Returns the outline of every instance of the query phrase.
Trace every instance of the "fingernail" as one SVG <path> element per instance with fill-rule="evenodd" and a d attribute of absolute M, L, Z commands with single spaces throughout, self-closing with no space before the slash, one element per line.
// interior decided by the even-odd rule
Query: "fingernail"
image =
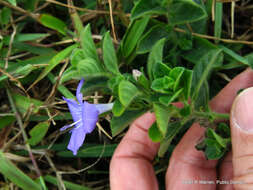
<path fill-rule="evenodd" d="M 232 121 L 235 126 L 241 129 L 246 132 L 251 133 L 253 133 L 253 87 L 246 89 L 237 96 L 233 104 L 231 112 Z"/>

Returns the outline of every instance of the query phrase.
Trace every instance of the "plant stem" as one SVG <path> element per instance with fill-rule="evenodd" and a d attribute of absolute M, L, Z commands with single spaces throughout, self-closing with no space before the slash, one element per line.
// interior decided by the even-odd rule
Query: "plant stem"
<path fill-rule="evenodd" d="M 21 131 L 25 142 L 26 147 L 32 162 L 35 168 L 35 170 L 39 178 L 41 175 L 41 174 L 35 159 L 32 153 L 32 151 L 30 145 L 28 143 L 28 138 L 24 128 L 23 125 L 22 119 L 18 111 L 17 110 L 16 106 L 12 97 L 8 86 L 6 84 L 6 89 L 8 98 L 12 109 L 14 113 Z"/>
<path fill-rule="evenodd" d="M 210 118 L 210 117 L 214 119 L 215 120 L 222 120 L 220 119 L 225 120 L 223 119 L 228 120 L 229 120 L 230 116 L 228 113 L 224 113 L 210 112 L 202 112 L 194 111 L 193 115 L 203 117 Z"/>

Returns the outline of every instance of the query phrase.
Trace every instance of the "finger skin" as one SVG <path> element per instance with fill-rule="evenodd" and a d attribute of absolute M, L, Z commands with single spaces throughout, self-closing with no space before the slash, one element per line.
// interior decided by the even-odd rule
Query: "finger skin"
<path fill-rule="evenodd" d="M 219 190 L 234 190 L 233 186 L 234 185 L 230 183 L 233 179 L 233 173 L 232 156 L 232 152 L 229 152 L 225 157 L 220 166 L 218 170 L 219 171 L 219 175 L 218 178 L 219 182 L 217 183 L 218 189 Z M 225 184 L 228 183 L 230 184 Z"/>
<path fill-rule="evenodd" d="M 234 176 L 233 173 L 232 154 L 232 152 L 230 152 L 226 157 L 221 164 L 219 168 L 219 178 L 220 180 L 229 181 L 233 181 Z M 253 85 L 253 73 L 251 69 L 248 69 L 240 75 L 235 78 L 239 81 L 238 84 L 240 83 L 240 80 L 243 84 L 243 87 L 240 88 L 247 88 Z M 232 184 L 225 184 L 221 185 L 221 184 L 217 186 L 219 190 L 234 190 L 234 188 Z M 222 98 L 226 99 L 228 98 L 233 99 L 236 97 L 230 95 L 229 93 L 224 93 Z M 228 112 L 229 112 L 231 108 L 231 106 L 226 106 L 228 105 L 223 104 L 224 107 L 220 109 L 225 109 L 227 113 Z M 228 88 L 234 88 L 232 85 L 232 83 L 230 83 L 225 87 Z M 217 104 L 218 102 L 213 101 L 214 104 Z M 234 137 L 231 139 L 235 139 L 238 137 Z M 218 112 L 219 112 L 219 110 L 215 110 Z M 227 107 L 228 109 L 225 108 Z"/>
<path fill-rule="evenodd" d="M 217 161 L 207 161 L 202 152 L 196 150 L 195 147 L 196 143 L 200 138 L 203 134 L 204 128 L 200 127 L 196 122 L 187 132 L 177 146 L 174 151 L 170 159 L 169 166 L 166 175 L 166 189 L 171 190 L 183 189 L 192 190 L 203 190 L 201 189 L 211 190 L 217 188 L 215 183 L 209 185 L 205 184 L 200 184 L 205 181 L 210 181 L 211 183 L 216 180 L 216 165 Z M 187 183 L 188 180 L 191 183 Z"/>
<path fill-rule="evenodd" d="M 253 189 L 253 129 L 253 118 L 252 114 L 253 108 L 253 87 L 251 87 L 242 92 L 236 99 L 233 105 L 231 112 L 230 124 L 231 124 L 232 149 L 233 153 L 232 159 L 234 168 L 234 181 L 239 184 L 234 185 L 236 190 Z M 243 130 L 243 128 L 251 129 L 251 131 Z"/>
<path fill-rule="evenodd" d="M 154 114 L 146 113 L 135 121 L 131 126 L 127 133 L 122 140 L 118 146 L 114 154 L 110 164 L 110 182 L 111 190 L 149 190 L 158 190 L 158 185 L 153 168 L 151 163 L 154 157 L 157 153 L 159 147 L 159 143 L 152 142 L 148 136 L 148 128 L 152 125 L 155 120 Z"/>
<path fill-rule="evenodd" d="M 198 124 L 194 124 L 187 132 L 181 140 L 175 149 L 170 159 L 170 163 L 166 175 L 166 186 L 168 190 L 187 189 L 187 190 L 210 189 L 216 189 L 216 169 L 217 161 L 206 160 L 202 152 L 196 150 L 195 147 L 197 141 L 202 137 L 204 132 L 204 128 L 200 128 Z M 220 113 L 226 113 L 230 111 L 233 101 L 237 94 L 238 90 L 249 87 L 253 84 L 253 73 L 251 70 L 247 70 L 235 78 L 210 102 L 210 106 L 212 110 Z M 207 180 L 215 182 L 215 184 L 205 185 L 199 184 L 199 180 Z M 187 180 L 197 180 L 197 184 L 183 184 Z"/>

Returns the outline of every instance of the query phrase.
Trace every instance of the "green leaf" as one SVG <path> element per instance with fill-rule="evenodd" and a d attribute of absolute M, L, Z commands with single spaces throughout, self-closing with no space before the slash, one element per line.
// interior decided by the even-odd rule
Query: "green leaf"
<path fill-rule="evenodd" d="M 187 34 L 180 34 L 179 39 L 178 37 L 178 41 L 177 43 L 180 49 L 185 50 L 191 50 L 193 45 L 193 40 L 191 35 Z"/>
<path fill-rule="evenodd" d="M 172 96 L 163 96 L 159 97 L 159 101 L 164 105 L 167 106 L 171 103 L 177 99 L 175 98 L 179 98 L 177 97 L 182 93 L 183 89 L 184 88 L 179 89 L 178 91 L 174 92 Z"/>
<path fill-rule="evenodd" d="M 90 190 L 92 189 L 84 186 L 85 185 L 80 185 L 64 180 L 63 179 L 64 186 L 65 184 L 66 189 L 71 190 Z M 45 175 L 47 176 L 44 176 L 45 181 L 55 185 L 59 185 L 57 184 L 59 183 L 57 178 L 50 175 Z"/>
<path fill-rule="evenodd" d="M 149 128 L 148 133 L 148 134 L 150 138 L 153 142 L 160 142 L 163 138 L 163 137 L 161 133 L 158 128 L 157 123 L 155 123 Z"/>
<path fill-rule="evenodd" d="M 118 75 L 116 76 L 111 78 L 108 82 L 108 86 L 111 90 L 114 96 L 118 96 L 118 88 L 119 84 L 123 79 L 124 81 L 124 77 L 122 75 Z"/>
<path fill-rule="evenodd" d="M 32 137 L 28 139 L 28 143 L 33 146 L 37 145 L 43 138 L 46 134 L 50 125 L 49 122 L 45 121 L 47 122 L 42 122 L 33 127 L 29 132 L 29 135 Z"/>
<path fill-rule="evenodd" d="M 113 137 L 114 137 L 120 133 L 130 124 L 137 118 L 143 114 L 148 110 L 146 109 L 141 109 L 137 110 L 128 110 L 123 113 L 120 117 L 117 117 L 113 116 L 111 120 L 110 125 Z"/>
<path fill-rule="evenodd" d="M 89 23 L 81 32 L 80 37 L 82 50 L 83 50 L 85 58 L 91 58 L 95 60 L 99 63 L 99 59 L 97 53 L 96 47 L 94 41 L 93 42 L 91 31 Z"/>
<path fill-rule="evenodd" d="M 24 9 L 29 11 L 33 12 L 37 7 L 38 0 L 24 0 Z"/>
<path fill-rule="evenodd" d="M 105 35 L 103 42 L 103 53 L 104 63 L 106 67 L 111 73 L 116 74 L 114 75 L 120 74 L 118 67 L 118 61 L 116 56 L 116 52 L 115 51 L 114 46 L 111 39 L 110 34 L 108 31 Z"/>
<path fill-rule="evenodd" d="M 84 96 L 86 95 L 90 95 L 90 94 L 95 92 L 96 91 L 100 91 L 104 92 L 105 90 L 109 91 L 107 84 L 108 80 L 109 80 L 109 76 L 105 73 L 98 73 L 100 74 L 90 76 L 86 78 L 85 79 L 85 83 L 83 88 L 83 92 Z M 80 79 L 83 77 L 79 78 Z"/>
<path fill-rule="evenodd" d="M 153 46 L 148 58 L 147 69 L 149 78 L 152 80 L 154 79 L 153 73 L 153 69 L 155 69 L 157 63 L 161 63 L 162 62 L 163 54 L 163 50 L 164 44 L 166 40 L 165 38 L 164 38 L 160 40 Z"/>
<path fill-rule="evenodd" d="M 56 154 L 60 156 L 63 157 L 75 157 L 90 158 L 96 158 L 100 156 L 102 153 L 102 157 L 111 157 L 113 154 L 117 146 L 117 144 L 109 144 L 107 145 L 98 145 L 92 146 L 85 148 L 79 150 L 77 155 L 76 156 L 70 151 L 61 151 Z"/>
<path fill-rule="evenodd" d="M 248 61 L 249 64 L 252 69 L 253 67 L 253 53 L 250 53 L 245 56 L 245 57 Z"/>
<path fill-rule="evenodd" d="M 194 45 L 192 50 L 184 52 L 181 56 L 190 62 L 196 65 L 197 64 L 198 64 L 200 59 L 202 59 L 205 55 L 214 50 L 216 50 L 217 51 L 221 49 L 216 45 L 215 45 L 209 41 L 205 39 L 198 38 L 194 38 Z M 217 59 L 215 65 L 214 63 L 214 67 L 219 67 L 222 65 L 224 56 L 223 57 L 223 53 L 221 53 Z"/>
<path fill-rule="evenodd" d="M 0 117 L 0 129 L 2 129 L 7 126 L 14 122 L 15 121 L 15 117 L 13 116 L 2 116 L 4 117 Z"/>
<path fill-rule="evenodd" d="M 183 91 L 186 102 L 187 101 L 189 100 L 191 92 L 192 79 L 193 75 L 193 71 L 191 70 L 185 69 L 183 74 L 181 78 L 181 80 L 183 84 L 184 85 L 182 85 L 184 89 Z"/>
<path fill-rule="evenodd" d="M 156 63 L 153 69 L 153 73 L 154 79 L 159 78 L 166 76 L 169 76 L 171 69 L 171 68 L 166 65 L 166 64 L 158 62 L 157 65 Z"/>
<path fill-rule="evenodd" d="M 80 75 L 84 77 L 89 75 L 101 73 L 103 72 L 103 70 L 99 64 L 100 63 L 97 63 L 94 59 L 90 58 L 86 58 L 86 59 L 79 61 L 79 63 L 77 65 L 77 70 L 79 71 Z"/>
<path fill-rule="evenodd" d="M 211 128 L 207 128 L 206 133 L 206 135 L 207 137 L 215 139 L 216 141 L 221 147 L 226 148 L 227 146 L 226 140 L 225 142 L 224 139 L 220 136 Z"/>
<path fill-rule="evenodd" d="M 249 66 L 249 63 L 247 59 L 241 56 L 232 50 L 224 46 L 220 45 L 219 47 L 227 54 L 237 61 L 246 65 Z"/>
<path fill-rule="evenodd" d="M 155 15 L 153 14 L 163 15 L 161 14 L 166 15 L 167 13 L 167 9 L 163 7 L 161 7 L 159 3 L 156 2 L 158 1 L 150 0 L 139 0 L 135 5 L 131 12 L 131 20 L 132 20 L 149 15 Z"/>
<path fill-rule="evenodd" d="M 119 99 L 122 105 L 126 107 L 130 104 L 135 97 L 139 94 L 139 92 L 136 86 L 130 82 L 125 80 L 124 80 L 120 82 L 118 91 L 119 97 Z"/>
<path fill-rule="evenodd" d="M 60 84 L 59 84 L 57 88 L 58 91 L 62 93 L 61 94 L 65 97 L 69 99 L 74 99 L 76 98 L 75 95 L 71 94 L 73 93 L 69 91 L 64 85 Z M 58 79 L 51 73 L 49 73 L 47 77 L 48 77 L 52 84 L 55 84 L 56 83 L 56 79 Z"/>
<path fill-rule="evenodd" d="M 48 14 L 41 14 L 39 18 L 39 20 L 41 23 L 43 25 L 51 29 L 55 30 L 64 35 L 66 35 L 67 25 L 61 20 L 60 19 Z"/>
<path fill-rule="evenodd" d="M 42 107 L 43 103 L 43 102 L 40 101 L 35 99 L 29 98 L 25 96 L 23 96 L 19 94 L 12 94 L 12 96 L 15 102 L 15 104 L 20 112 L 23 114 L 27 112 L 29 108 L 30 109 L 33 105 L 32 113 L 37 113 L 39 110 L 41 105 Z"/>
<path fill-rule="evenodd" d="M 70 46 L 58 53 L 53 57 L 45 68 L 39 76 L 29 88 L 33 87 L 36 84 L 42 79 L 52 70 L 63 60 L 68 56 L 70 55 L 70 54 L 73 50 L 74 49 L 79 45 L 75 44 Z"/>
<path fill-rule="evenodd" d="M 231 137 L 231 133 L 230 128 L 226 123 L 219 123 L 218 127 L 216 129 L 217 133 L 221 134 L 221 136 L 227 138 Z"/>
<path fill-rule="evenodd" d="M 224 154 L 225 153 L 217 143 L 214 139 L 211 139 L 207 138 L 206 140 L 205 138 L 205 143 L 207 147 L 206 146 L 205 152 L 205 156 L 206 154 L 207 159 L 212 160 L 217 160 L 221 158 Z"/>
<path fill-rule="evenodd" d="M 125 107 L 121 104 L 119 100 L 115 100 L 112 110 L 113 115 L 117 117 L 121 116 L 124 112 L 125 111 Z"/>
<path fill-rule="evenodd" d="M 223 3 L 221 2 L 215 2 L 215 21 L 214 32 L 214 36 L 218 38 L 221 38 L 222 29 L 222 25 L 223 11 Z M 216 44 L 218 41 L 219 40 L 216 40 Z"/>
<path fill-rule="evenodd" d="M 151 85 L 151 89 L 152 89 L 157 92 L 163 93 L 167 93 L 166 92 L 164 89 L 164 78 L 158 78 L 154 80 Z"/>
<path fill-rule="evenodd" d="M 196 100 L 193 103 L 196 111 L 197 110 L 203 110 L 208 109 L 209 95 L 209 86 L 207 81 L 204 81 L 204 82 L 199 91 L 199 95 L 198 95 Z"/>
<path fill-rule="evenodd" d="M 173 78 L 168 76 L 164 76 L 163 79 L 163 88 L 166 89 L 174 89 L 171 87 L 173 87 L 175 82 Z"/>
<path fill-rule="evenodd" d="M 82 78 L 82 76 L 81 76 L 79 71 L 73 66 L 71 66 L 65 70 L 60 80 L 60 83 L 64 83 L 65 82 L 73 79 L 77 79 L 77 80 Z"/>
<path fill-rule="evenodd" d="M 151 89 L 152 89 L 157 92 L 163 93 L 167 93 L 171 94 L 172 92 L 171 88 L 172 88 L 174 84 L 174 80 L 171 78 L 167 76 L 162 77 L 164 78 L 158 78 L 153 81 L 151 85 Z"/>
<path fill-rule="evenodd" d="M 48 56 L 55 55 L 56 51 L 53 49 L 52 48 L 38 47 L 31 45 L 28 44 L 24 42 L 17 42 L 13 43 L 13 45 L 17 50 L 22 51 L 27 50 L 25 51 L 30 52 L 34 54 L 41 55 L 45 55 L 43 56 L 47 55 Z M 33 59 L 35 57 L 31 57 L 31 58 L 28 59 Z M 22 61 L 24 62 L 27 60 Z"/>
<path fill-rule="evenodd" d="M 7 70 L 9 74 L 11 74 L 13 77 L 18 78 L 23 78 L 29 74 L 29 73 L 35 69 L 35 67 L 29 64 L 25 65 L 22 64 L 22 65 L 17 64 L 12 67 L 12 66 Z M 1 76 L 0 77 L 0 82 L 6 79 L 8 79 L 8 76 L 7 75 L 3 75 Z"/>
<path fill-rule="evenodd" d="M 83 28 L 82 20 L 80 18 L 77 11 L 75 10 L 76 11 L 72 12 L 71 17 L 73 21 L 76 32 L 78 37 L 80 37 L 81 32 Z"/>
<path fill-rule="evenodd" d="M 12 75 L 17 78 L 22 78 L 26 76 L 32 71 L 36 68 L 30 64 L 28 64 L 22 67 L 20 67 L 16 70 L 15 74 Z"/>
<path fill-rule="evenodd" d="M 185 105 L 184 107 L 180 109 L 180 115 L 184 117 L 186 117 L 190 116 L 191 112 L 191 107 L 189 105 Z"/>
<path fill-rule="evenodd" d="M 173 68 L 170 72 L 169 75 L 175 82 L 174 81 L 173 91 L 174 91 L 178 90 L 180 82 L 180 80 L 183 74 L 185 69 L 183 68 L 185 67 L 177 67 Z"/>
<path fill-rule="evenodd" d="M 0 172 L 8 179 L 19 187 L 25 190 L 32 190 L 30 189 L 37 190 L 41 190 L 40 185 L 36 183 L 28 176 L 24 173 L 11 162 L 7 159 L 2 151 L 0 151 Z"/>
<path fill-rule="evenodd" d="M 17 5 L 16 0 L 7 0 L 8 2 L 15 6 Z"/>
<path fill-rule="evenodd" d="M 2 50 L 3 46 L 3 41 L 1 37 L 0 39 L 0 50 Z"/>
<path fill-rule="evenodd" d="M 141 54 L 148 53 L 152 48 L 156 42 L 163 38 L 167 38 L 169 35 L 170 30 L 171 32 L 171 28 L 168 26 L 164 24 L 158 24 L 154 26 L 150 29 L 150 30 L 144 33 L 143 35 L 140 39 L 138 44 L 137 45 L 137 54 Z"/>
<path fill-rule="evenodd" d="M 159 158 L 160 157 L 163 157 L 166 152 L 168 151 L 168 147 L 170 146 L 171 142 L 178 133 L 182 127 L 180 122 L 172 122 L 168 123 L 166 134 L 164 139 L 161 141 L 160 146 L 158 153 Z"/>
<path fill-rule="evenodd" d="M 193 102 L 197 99 L 200 94 L 200 91 L 202 87 L 207 80 L 208 76 L 210 75 L 213 68 L 222 50 L 218 50 L 213 50 L 208 53 L 201 59 L 197 65 L 195 65 L 193 72 L 193 79 L 192 86 L 193 90 L 192 99 Z M 202 93 L 201 96 L 203 95 Z"/>
<path fill-rule="evenodd" d="M 13 43 L 22 42 L 32 41 L 42 39 L 47 37 L 50 35 L 47 33 L 30 33 L 22 34 L 20 33 L 16 35 L 14 39 Z M 6 36 L 4 39 L 4 43 L 5 45 L 9 45 L 9 44 L 11 37 L 12 36 Z"/>
<path fill-rule="evenodd" d="M 29 64 L 38 66 L 42 65 L 41 66 L 45 67 L 45 64 L 49 64 L 47 63 L 54 57 L 55 53 L 56 52 L 52 52 L 50 53 L 37 56 L 35 56 L 31 58 L 17 62 L 20 64 L 18 65 L 24 65 Z M 16 63 L 15 65 L 17 65 Z"/>
<path fill-rule="evenodd" d="M 79 62 L 84 59 L 85 59 L 85 57 L 84 53 L 82 49 L 77 48 L 73 50 L 73 52 L 70 57 L 70 61 L 72 66 L 75 67 L 76 67 Z"/>
<path fill-rule="evenodd" d="M 164 106 L 160 104 L 154 103 L 153 106 L 156 118 L 156 121 L 159 129 L 162 135 L 165 136 L 165 133 L 166 135 L 169 119 L 170 113 L 167 107 Z"/>
<path fill-rule="evenodd" d="M 128 57 L 134 50 L 145 29 L 149 21 L 149 17 L 145 17 L 139 20 L 136 20 L 131 23 L 124 36 L 121 45 L 121 50 L 123 54 L 124 57 Z"/>
<path fill-rule="evenodd" d="M 0 21 L 1 25 L 5 25 L 9 23 L 11 16 L 11 9 L 7 7 L 3 7 L 1 11 L 0 9 Z"/>
<path fill-rule="evenodd" d="M 169 7 L 169 20 L 171 24 L 184 24 L 193 22 L 198 21 L 208 16 L 205 10 L 198 4 L 191 0 L 177 0 L 172 2 Z"/>
<path fill-rule="evenodd" d="M 150 82 L 143 73 L 138 77 L 138 79 L 137 80 L 140 85 L 147 89 L 151 88 L 150 87 Z"/>

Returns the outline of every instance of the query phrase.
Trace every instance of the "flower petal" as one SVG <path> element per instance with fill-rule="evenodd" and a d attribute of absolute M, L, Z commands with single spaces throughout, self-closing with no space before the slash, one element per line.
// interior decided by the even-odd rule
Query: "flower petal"
<path fill-rule="evenodd" d="M 69 108 L 71 114 L 74 121 L 75 122 L 76 122 L 82 119 L 82 106 L 80 105 L 75 101 L 71 99 L 67 99 L 63 97 L 64 100 L 66 101 Z"/>
<path fill-rule="evenodd" d="M 82 116 L 83 121 L 83 125 L 85 130 L 87 133 L 91 133 L 95 128 L 96 127 L 96 123 L 98 120 L 99 111 L 97 110 L 96 106 L 93 105 L 95 104 L 89 104 L 88 102 L 84 102 L 83 105 L 82 110 L 83 118 Z"/>
<path fill-rule="evenodd" d="M 108 111 L 112 109 L 114 103 L 110 103 L 108 104 L 94 104 L 94 105 L 99 112 L 99 114 L 101 114 Z"/>
<path fill-rule="evenodd" d="M 83 100 L 83 94 L 81 93 L 81 89 L 83 85 L 84 81 L 84 79 L 83 79 L 79 82 L 76 92 L 76 97 L 79 103 L 82 104 Z"/>
<path fill-rule="evenodd" d="M 84 141 L 86 134 L 83 130 L 82 127 L 76 127 L 78 128 L 74 128 L 72 131 L 71 137 L 68 145 L 68 149 L 72 151 L 75 156 L 77 154 L 77 152 L 82 145 Z"/>

